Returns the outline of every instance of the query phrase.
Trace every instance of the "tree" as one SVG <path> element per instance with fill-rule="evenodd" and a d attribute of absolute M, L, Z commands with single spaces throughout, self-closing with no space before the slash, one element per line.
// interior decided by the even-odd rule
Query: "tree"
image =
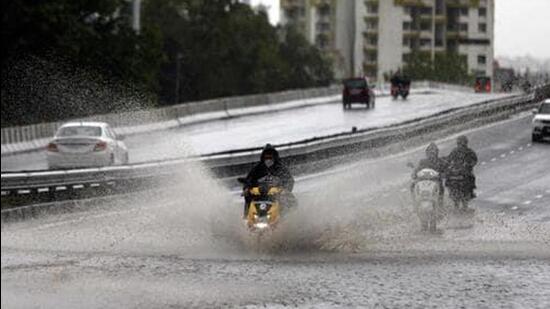
<path fill-rule="evenodd" d="M 140 94 L 158 90 L 157 76 L 162 57 L 159 33 L 151 29 L 145 29 L 139 34 L 132 30 L 127 16 L 121 13 L 128 4 L 125 0 L 100 0 L 94 1 L 76 0 L 43 1 L 21 0 L 12 0 L 2 4 L 2 126 L 70 117 L 83 116 L 96 113 L 117 111 L 120 106 L 104 97 L 97 96 L 98 102 L 79 102 L 86 106 L 78 106 L 75 99 L 55 97 L 54 93 L 63 96 L 63 92 L 69 93 L 73 90 L 60 88 L 75 86 L 65 82 L 66 76 L 71 76 L 83 83 L 75 87 L 79 89 L 85 88 L 85 75 L 93 80 L 89 81 L 90 85 L 108 84 L 108 89 L 118 88 L 112 84 L 119 84 L 126 89 Z M 105 93 L 102 89 L 86 89 L 86 92 Z M 37 111 L 47 110 L 49 105 L 53 111 L 44 114 Z M 69 105 L 60 105 L 65 99 Z M 29 92 L 22 92 L 23 88 L 28 88 Z M 38 76 L 47 79 L 38 81 Z M 48 72 L 40 71 L 45 69 L 53 71 Z M 54 110 L 62 109 L 63 113 Z M 29 84 L 22 85 L 21 81 Z M 61 79 L 56 81 L 54 77 Z"/>
<path fill-rule="evenodd" d="M 403 69 L 403 73 L 413 79 L 418 80 L 429 80 L 453 83 L 465 84 L 471 82 L 474 77 L 468 73 L 467 61 L 465 57 L 454 52 L 450 52 L 436 53 L 433 62 L 430 53 L 415 51 L 407 56 L 405 60 L 406 63 Z"/>
<path fill-rule="evenodd" d="M 157 27 L 163 36 L 163 49 L 167 60 L 162 66 L 160 77 L 160 96 L 164 104 L 172 104 L 177 96 L 182 101 L 285 90 L 283 89 L 328 85 L 333 78 L 330 63 L 322 56 L 320 52 L 296 32 L 287 31 L 284 41 L 280 41 L 278 30 L 270 24 L 265 13 L 252 10 L 250 6 L 231 0 L 198 1 L 194 0 L 161 0 L 147 2 L 145 6 L 144 21 L 148 27 Z M 179 90 L 178 96 L 174 93 Z"/>

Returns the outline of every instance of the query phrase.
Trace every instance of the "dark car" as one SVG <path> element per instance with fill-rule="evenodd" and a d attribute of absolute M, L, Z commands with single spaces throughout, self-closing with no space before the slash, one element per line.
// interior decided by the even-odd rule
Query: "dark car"
<path fill-rule="evenodd" d="M 371 86 L 369 86 L 367 80 L 364 78 L 352 78 L 344 80 L 343 84 L 344 86 L 342 100 L 343 98 L 343 105 L 344 109 L 351 108 L 351 103 L 360 103 L 365 104 L 367 108 L 373 108 L 375 105 L 375 96 Z"/>
<path fill-rule="evenodd" d="M 476 77 L 474 88 L 476 93 L 485 92 L 491 93 L 491 81 L 490 77 L 487 77 L 483 76 L 481 77 Z"/>

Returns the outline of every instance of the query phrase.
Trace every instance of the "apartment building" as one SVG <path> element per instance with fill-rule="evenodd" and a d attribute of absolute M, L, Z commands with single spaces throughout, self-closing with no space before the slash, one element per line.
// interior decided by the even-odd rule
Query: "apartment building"
<path fill-rule="evenodd" d="M 316 0 L 281 0 L 281 23 L 296 25 L 310 41 L 332 55 L 335 60 L 335 67 L 338 77 L 365 75 L 378 80 L 403 67 L 411 53 L 416 52 L 424 53 L 433 58 L 439 53 L 453 51 L 464 57 L 472 74 L 492 76 L 493 69 L 494 23 L 494 0 Z"/>
<path fill-rule="evenodd" d="M 356 23 L 357 7 L 358 1 L 351 0 L 280 0 L 281 10 L 280 22 L 284 25 L 291 25 L 297 28 L 309 41 L 317 46 L 333 59 L 335 72 L 337 78 L 354 75 L 355 47 L 360 33 L 357 33 Z"/>

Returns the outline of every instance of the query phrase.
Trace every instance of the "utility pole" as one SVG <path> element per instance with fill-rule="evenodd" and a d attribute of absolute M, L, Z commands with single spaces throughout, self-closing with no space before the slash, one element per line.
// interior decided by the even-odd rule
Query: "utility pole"
<path fill-rule="evenodd" d="M 132 5 L 132 27 L 139 35 L 141 28 L 141 0 L 133 0 Z"/>

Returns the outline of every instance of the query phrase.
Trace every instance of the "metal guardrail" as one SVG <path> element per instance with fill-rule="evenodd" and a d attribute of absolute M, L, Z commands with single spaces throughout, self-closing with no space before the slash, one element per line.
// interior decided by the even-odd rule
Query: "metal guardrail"
<path fill-rule="evenodd" d="M 149 188 L 173 174 L 175 170 L 186 168 L 186 165 L 195 162 L 201 162 L 219 177 L 230 177 L 243 174 L 257 161 L 261 148 L 250 148 L 210 154 L 198 157 L 178 158 L 161 161 L 110 167 L 53 171 L 13 172 L 1 173 L 2 204 L 7 203 L 12 206 L 17 206 L 35 203 L 103 195 Z M 431 116 L 415 119 L 402 124 L 345 132 L 284 144 L 276 145 L 285 161 L 291 166 L 366 150 L 400 141 L 445 127 L 467 123 L 474 120 L 494 117 L 495 115 L 510 114 L 529 108 L 534 104 L 550 96 L 550 85 L 536 87 L 532 93 L 501 99 L 495 99 L 469 106 L 452 109 Z"/>

